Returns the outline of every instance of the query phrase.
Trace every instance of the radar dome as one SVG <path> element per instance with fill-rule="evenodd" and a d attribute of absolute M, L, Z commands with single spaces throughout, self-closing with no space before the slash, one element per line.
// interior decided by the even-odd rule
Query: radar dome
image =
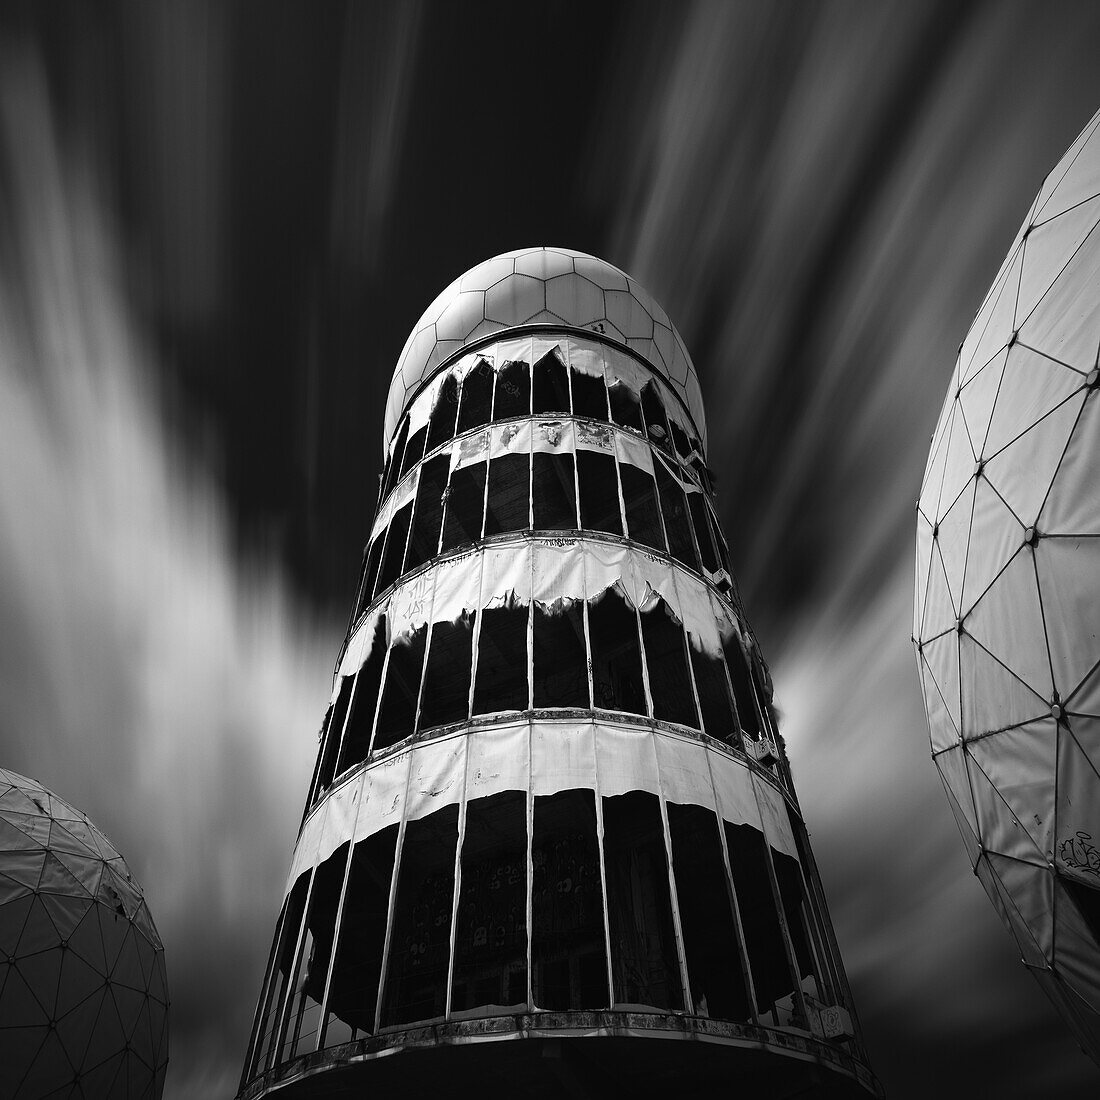
<path fill-rule="evenodd" d="M 167 1023 L 168 1002 L 163 948 L 141 890 L 117 850 L 87 816 L 33 780 L 0 768 L 0 1096 L 17 1100 L 36 1100 L 42 1097 L 79 1097 L 109 1100 L 156 1100 L 161 1096 L 168 1058 Z"/>
<path fill-rule="evenodd" d="M 1097 365 L 1100 326 L 1100 145 L 1095 116 L 1042 185 L 961 347 L 931 447 L 918 504 L 914 635 L 934 758 L 974 870 L 1029 967 L 1092 1058 L 1100 1062 L 1100 406 Z"/>
<path fill-rule="evenodd" d="M 451 355 L 496 333 L 520 327 L 570 326 L 584 328 L 636 351 L 664 376 L 690 413 L 705 448 L 706 431 L 701 394 L 694 366 L 680 335 L 662 307 L 634 279 L 602 259 L 566 248 L 535 247 L 505 253 L 479 263 L 447 286 L 430 305 L 414 327 L 400 355 L 391 382 L 385 418 L 384 438 L 390 440 L 402 413 L 421 386 Z"/>

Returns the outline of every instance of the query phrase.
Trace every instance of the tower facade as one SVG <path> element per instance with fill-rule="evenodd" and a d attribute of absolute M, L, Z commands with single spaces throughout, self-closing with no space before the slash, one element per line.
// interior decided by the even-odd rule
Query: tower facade
<path fill-rule="evenodd" d="M 722 1083 L 750 1095 L 876 1096 L 771 702 L 770 678 L 743 613 L 714 511 L 701 394 L 689 355 L 663 309 L 629 277 L 595 257 L 544 247 L 492 258 L 460 277 L 428 309 L 405 345 L 392 381 L 385 419 L 386 465 L 351 623 L 335 669 L 333 691 L 246 1059 L 240 1096 L 325 1096 L 387 1083 L 411 1095 L 486 1084 L 524 1095 L 673 1091 L 686 1096 Z"/>

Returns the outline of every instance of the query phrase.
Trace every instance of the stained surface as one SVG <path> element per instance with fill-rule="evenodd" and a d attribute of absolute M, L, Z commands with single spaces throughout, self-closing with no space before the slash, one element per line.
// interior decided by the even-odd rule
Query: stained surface
<path fill-rule="evenodd" d="M 1023 957 L 1094 1060 L 1100 1061 L 1100 948 L 1095 917 L 1100 891 L 1100 524 L 1097 348 L 1100 343 L 1100 144 L 1095 116 L 1042 186 L 961 348 L 931 448 L 918 504 L 914 635 L 934 757 L 972 866 Z"/>

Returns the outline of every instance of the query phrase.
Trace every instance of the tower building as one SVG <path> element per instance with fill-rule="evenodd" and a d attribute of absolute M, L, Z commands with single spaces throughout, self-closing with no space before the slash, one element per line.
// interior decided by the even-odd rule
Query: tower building
<path fill-rule="evenodd" d="M 700 1094 L 720 1084 L 747 1096 L 877 1096 L 774 715 L 769 675 L 743 613 L 714 509 L 701 391 L 688 352 L 662 308 L 628 276 L 603 261 L 571 250 L 536 248 L 488 259 L 452 283 L 422 316 L 397 362 L 385 415 L 385 469 L 350 626 L 335 669 L 333 691 L 246 1059 L 240 1096 L 321 1097 L 389 1085 L 411 1096 L 487 1086 L 516 1095 Z"/>

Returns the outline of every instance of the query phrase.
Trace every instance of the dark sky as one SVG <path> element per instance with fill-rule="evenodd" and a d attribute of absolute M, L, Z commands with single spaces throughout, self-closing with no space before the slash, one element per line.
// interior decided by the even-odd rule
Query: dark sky
<path fill-rule="evenodd" d="M 540 3 L 180 3 L 7 3 L 0 13 L 0 765 L 37 777 L 93 816 L 129 858 L 165 938 L 174 1016 L 168 1098 L 232 1096 L 375 498 L 386 387 L 399 350 L 422 309 L 458 273 L 500 250 L 553 243 L 598 254 L 635 275 L 675 319 L 700 370 L 722 517 L 749 615 L 772 668 L 797 783 L 875 1066 L 891 1097 L 1093 1095 L 1097 1077 L 1021 966 L 967 863 L 931 763 L 911 646 L 913 511 L 928 445 L 959 343 L 1043 177 L 1100 105 L 1100 6 L 1084 3 Z"/>

